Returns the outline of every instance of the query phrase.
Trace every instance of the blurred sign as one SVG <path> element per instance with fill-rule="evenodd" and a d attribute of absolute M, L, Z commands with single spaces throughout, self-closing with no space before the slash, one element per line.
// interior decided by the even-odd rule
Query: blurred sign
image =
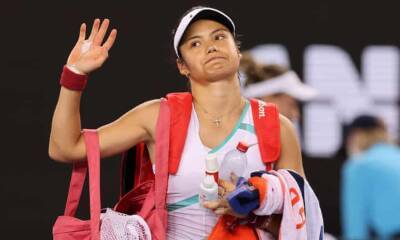
<path fill-rule="evenodd" d="M 388 126 L 392 137 L 397 139 L 399 127 L 399 108 L 398 104 L 399 90 L 399 49 L 395 46 L 368 46 L 364 48 L 360 57 L 360 71 L 354 64 L 349 54 L 342 48 L 331 45 L 310 45 L 304 50 L 303 69 L 303 81 L 319 90 L 320 94 L 319 98 L 305 105 L 303 119 L 303 128 L 302 132 L 304 137 L 303 148 L 309 155 L 324 157 L 332 156 L 340 147 L 342 140 L 342 126 L 360 114 L 367 113 L 376 115 L 384 119 Z M 287 48 L 281 45 L 267 44 L 250 49 L 257 62 L 282 64 L 290 68 L 290 61 Z"/>

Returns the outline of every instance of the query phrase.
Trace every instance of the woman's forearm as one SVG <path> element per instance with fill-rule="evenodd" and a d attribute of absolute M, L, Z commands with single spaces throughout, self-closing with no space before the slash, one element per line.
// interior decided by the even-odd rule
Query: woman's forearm
<path fill-rule="evenodd" d="M 52 159 L 60 161 L 68 161 L 78 159 L 84 155 L 78 153 L 80 152 L 77 146 L 81 138 L 80 102 L 82 93 L 83 92 L 71 90 L 61 87 L 58 101 L 53 115 L 50 138 L 49 145 L 49 154 Z"/>

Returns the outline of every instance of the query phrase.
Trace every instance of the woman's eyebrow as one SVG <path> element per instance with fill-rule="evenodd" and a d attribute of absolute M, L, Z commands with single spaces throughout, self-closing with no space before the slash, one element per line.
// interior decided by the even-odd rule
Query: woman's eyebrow
<path fill-rule="evenodd" d="M 201 38 L 201 36 L 197 35 L 193 35 L 195 36 L 192 36 L 184 40 L 186 41 L 183 42 L 186 42 L 196 38 Z"/>
<path fill-rule="evenodd" d="M 224 28 L 219 28 L 214 30 L 209 34 L 211 35 L 215 34 L 217 32 L 221 31 L 228 32 L 228 30 Z M 184 42 L 186 42 L 196 38 L 201 38 L 201 36 L 197 35 L 193 35 L 195 36 L 192 36 L 184 40 Z"/>
<path fill-rule="evenodd" d="M 212 31 L 210 35 L 212 35 L 216 33 L 216 32 L 223 31 L 228 32 L 228 30 L 224 28 L 219 28 L 217 29 L 213 31 Z"/>

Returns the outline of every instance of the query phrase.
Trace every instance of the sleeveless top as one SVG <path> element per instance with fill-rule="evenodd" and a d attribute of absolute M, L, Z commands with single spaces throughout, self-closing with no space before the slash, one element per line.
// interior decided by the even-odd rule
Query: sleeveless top
<path fill-rule="evenodd" d="M 167 238 L 172 240 L 189 239 L 206 239 L 210 234 L 218 219 L 218 217 L 210 210 L 203 207 L 199 204 L 198 197 L 200 190 L 200 185 L 204 178 L 205 174 L 205 161 L 207 153 L 215 153 L 217 156 L 219 165 L 220 165 L 226 153 L 235 148 L 239 141 L 244 141 L 250 146 L 246 154 L 247 160 L 247 166 L 242 177 L 249 178 L 251 172 L 265 170 L 265 164 L 262 162 L 258 146 L 257 137 L 255 133 L 251 107 L 250 103 L 246 100 L 246 104 L 240 117 L 233 130 L 221 144 L 213 149 L 209 148 L 202 143 L 199 133 L 199 121 L 195 110 L 193 106 L 185 144 L 177 173 L 169 176 L 167 196 L 168 219 Z"/>

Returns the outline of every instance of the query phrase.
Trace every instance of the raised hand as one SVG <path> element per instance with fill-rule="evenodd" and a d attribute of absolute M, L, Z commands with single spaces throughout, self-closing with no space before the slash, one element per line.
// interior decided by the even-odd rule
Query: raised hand
<path fill-rule="evenodd" d="M 90 35 L 88 39 L 86 39 L 86 24 L 84 23 L 81 25 L 78 39 L 68 58 L 67 63 L 68 66 L 72 66 L 78 71 L 83 74 L 88 74 L 97 69 L 100 68 L 108 57 L 108 52 L 111 48 L 114 43 L 117 34 L 117 30 L 113 29 L 110 33 L 106 41 L 103 44 L 103 40 L 106 34 L 107 30 L 109 26 L 109 19 L 104 19 L 100 26 L 100 19 L 95 19 L 92 28 Z"/>

